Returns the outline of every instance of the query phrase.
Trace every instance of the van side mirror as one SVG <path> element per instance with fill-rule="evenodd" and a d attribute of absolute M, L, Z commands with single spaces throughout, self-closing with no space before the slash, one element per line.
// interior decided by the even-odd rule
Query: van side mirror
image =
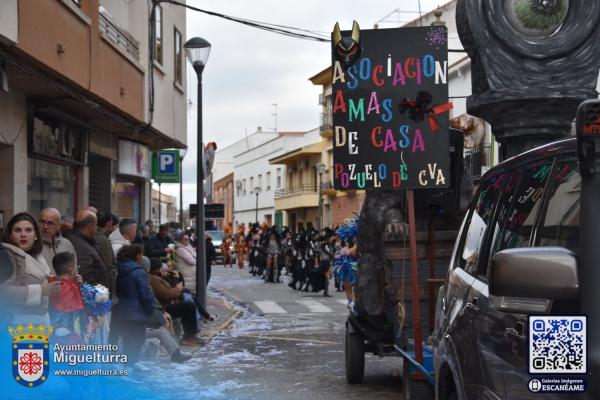
<path fill-rule="evenodd" d="M 551 300 L 573 300 L 578 298 L 580 286 L 576 259 L 574 254 L 565 248 L 555 247 L 535 247 L 533 248 L 519 248 L 503 250 L 493 256 L 490 274 L 489 291 L 490 295 L 501 297 L 500 301 L 493 302 L 500 310 L 525 313 L 532 312 L 546 312 Z"/>

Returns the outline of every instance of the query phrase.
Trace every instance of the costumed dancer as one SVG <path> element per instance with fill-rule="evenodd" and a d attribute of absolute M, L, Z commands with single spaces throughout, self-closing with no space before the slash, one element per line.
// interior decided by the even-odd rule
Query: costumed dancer
<path fill-rule="evenodd" d="M 235 245 L 236 259 L 239 269 L 243 269 L 244 265 L 244 256 L 247 250 L 246 246 L 245 237 L 245 228 L 243 224 L 238 224 L 238 232 L 236 235 Z"/>
<path fill-rule="evenodd" d="M 286 270 L 286 275 L 289 275 L 290 271 L 290 263 L 292 250 L 292 246 L 291 233 L 286 226 L 282 232 L 282 237 L 280 249 L 280 275 L 284 267 Z"/>
<path fill-rule="evenodd" d="M 256 259 L 256 265 L 258 266 L 258 270 L 257 274 L 261 277 L 264 277 L 266 266 L 267 250 L 269 242 L 269 236 L 268 227 L 264 224 L 259 228 L 258 235 L 257 246 L 258 252 L 258 256 Z"/>
<path fill-rule="evenodd" d="M 258 271 L 258 259 L 259 255 L 258 244 L 260 237 L 258 233 L 258 225 L 252 225 L 248 234 L 246 238 L 246 244 L 248 251 L 248 255 L 250 270 L 249 272 L 254 276 L 256 276 Z"/>
<path fill-rule="evenodd" d="M 355 312 L 354 308 L 355 300 L 353 290 L 353 286 L 356 282 L 358 255 L 358 246 L 356 239 L 358 232 L 358 219 L 355 218 L 339 227 L 335 234 L 346 244 L 335 256 L 333 272 L 336 277 L 342 282 L 344 290 L 346 294 L 348 307 L 351 313 Z"/>
<path fill-rule="evenodd" d="M 232 241 L 229 235 L 230 234 L 226 234 L 222 241 L 221 246 L 221 253 L 223 257 L 223 264 L 226 268 L 228 263 L 229 264 L 231 269 L 232 267 L 233 269 L 233 262 L 231 253 L 231 249 Z"/>
<path fill-rule="evenodd" d="M 292 268 L 292 279 L 289 283 L 288 286 L 295 290 L 301 290 L 307 276 L 307 256 L 306 258 L 308 243 L 306 233 L 303 231 L 296 234 L 294 238 L 294 243 L 293 258 L 291 262 Z M 296 283 L 300 283 L 299 287 Z"/>
<path fill-rule="evenodd" d="M 335 252 L 335 246 L 336 236 L 334 231 L 329 228 L 324 228 L 321 239 L 320 256 L 320 260 L 318 272 L 323 282 L 324 288 L 324 297 L 331 297 L 328 292 L 330 279 L 332 272 L 332 261 L 334 260 Z"/>
<path fill-rule="evenodd" d="M 279 277 L 278 258 L 280 249 L 279 240 L 277 233 L 275 229 L 271 229 L 268 233 L 268 241 L 266 247 L 266 268 L 264 276 L 265 282 L 280 283 Z"/>

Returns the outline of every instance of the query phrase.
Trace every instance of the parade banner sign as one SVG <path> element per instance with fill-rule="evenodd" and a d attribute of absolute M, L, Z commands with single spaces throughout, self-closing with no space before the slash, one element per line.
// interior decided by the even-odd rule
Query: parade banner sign
<path fill-rule="evenodd" d="M 451 105 L 448 100 L 447 28 L 442 26 L 372 30 L 361 30 L 355 22 L 352 31 L 340 31 L 337 23 L 332 36 L 332 97 L 334 156 L 333 174 L 335 189 L 340 190 L 371 189 L 416 189 L 447 188 L 450 184 L 450 165 L 448 124 Z"/>

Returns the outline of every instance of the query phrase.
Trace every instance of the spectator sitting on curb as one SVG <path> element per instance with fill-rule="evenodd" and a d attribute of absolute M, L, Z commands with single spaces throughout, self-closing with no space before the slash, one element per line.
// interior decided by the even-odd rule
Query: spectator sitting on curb
<path fill-rule="evenodd" d="M 163 268 L 162 263 L 155 261 L 151 259 L 150 276 L 150 283 L 155 296 L 160 302 L 164 310 L 174 318 L 181 318 L 184 332 L 184 336 L 182 343 L 186 345 L 196 345 L 200 342 L 195 338 L 198 331 L 198 326 L 196 316 L 196 306 L 192 303 L 184 303 L 180 302 L 183 289 L 181 282 L 172 288 L 164 278 L 167 273 L 168 268 Z"/>

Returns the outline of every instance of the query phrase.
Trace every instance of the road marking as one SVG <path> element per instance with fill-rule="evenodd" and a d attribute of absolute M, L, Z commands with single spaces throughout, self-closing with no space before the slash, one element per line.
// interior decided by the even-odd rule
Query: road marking
<path fill-rule="evenodd" d="M 261 301 L 255 301 L 254 303 L 263 313 L 268 314 L 284 314 L 288 312 L 285 310 L 276 303 L 273 301 L 268 300 L 265 300 Z"/>
<path fill-rule="evenodd" d="M 313 313 L 332 313 L 333 311 L 332 309 L 326 306 L 315 300 L 309 299 L 303 299 L 301 300 L 297 300 L 296 302 L 306 307 Z"/>
<path fill-rule="evenodd" d="M 344 305 L 347 305 L 347 300 L 345 299 L 336 299 L 337 302 Z"/>

